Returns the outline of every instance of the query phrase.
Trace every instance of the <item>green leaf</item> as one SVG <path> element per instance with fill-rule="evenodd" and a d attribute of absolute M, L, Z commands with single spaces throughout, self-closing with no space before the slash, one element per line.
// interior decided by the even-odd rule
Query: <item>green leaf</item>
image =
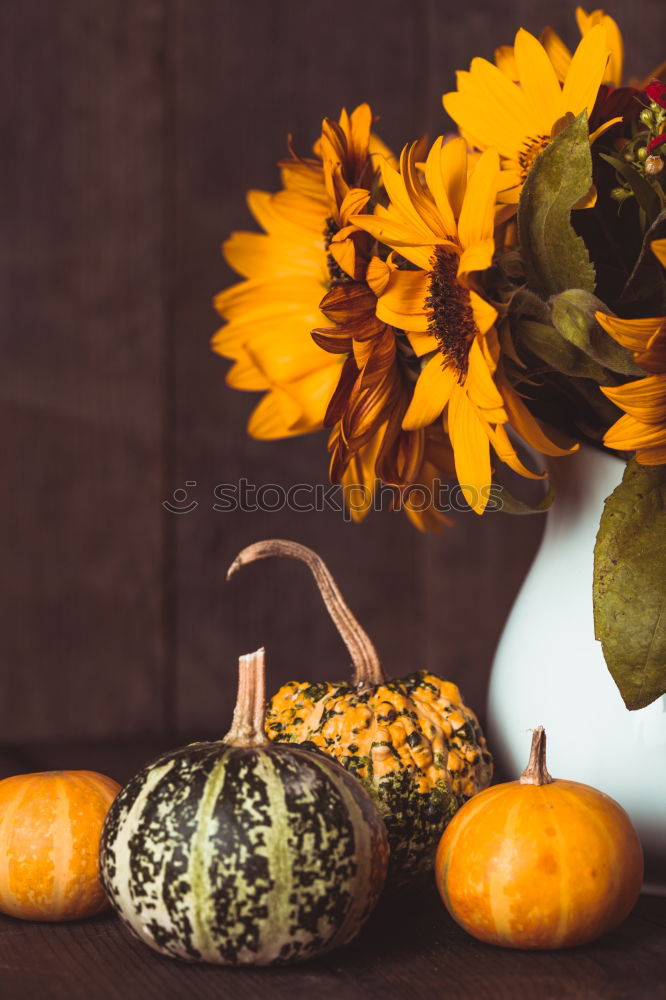
<path fill-rule="evenodd" d="M 622 482 L 606 501 L 595 546 L 593 595 L 595 636 L 601 641 L 607 665 L 627 707 L 635 710 L 649 704 L 666 691 L 666 466 L 641 466 L 633 459 L 627 465 Z"/>
<path fill-rule="evenodd" d="M 571 210 L 589 192 L 592 182 L 592 163 L 586 112 L 582 113 L 564 128 L 537 158 L 523 185 L 518 210 L 519 238 L 528 284 L 532 290 L 545 297 L 573 288 L 582 288 L 591 292 L 595 289 L 595 272 L 584 242 L 575 232 L 571 224 Z"/>
<path fill-rule="evenodd" d="M 526 348 L 543 361 L 554 370 L 570 376 L 588 378 L 600 384 L 610 384 L 607 374 L 601 365 L 588 356 L 570 340 L 565 338 L 553 326 L 529 320 L 524 320 L 516 326 L 515 343 Z"/>
<path fill-rule="evenodd" d="M 599 375 L 588 375 L 603 385 L 614 385 L 617 381 L 608 372 L 630 377 L 642 377 L 645 373 L 634 363 L 632 354 L 613 339 L 595 320 L 595 311 L 608 312 L 608 308 L 592 294 L 586 290 L 575 288 L 564 292 L 551 299 L 552 323 L 564 339 L 575 346 L 600 367 Z M 571 374 L 588 374 L 585 372 L 571 372 Z"/>

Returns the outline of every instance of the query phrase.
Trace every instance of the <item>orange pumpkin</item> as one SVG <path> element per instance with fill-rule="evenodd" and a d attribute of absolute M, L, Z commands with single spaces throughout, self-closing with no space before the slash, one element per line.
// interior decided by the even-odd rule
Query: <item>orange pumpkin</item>
<path fill-rule="evenodd" d="M 21 919 L 51 921 L 72 920 L 93 915 L 108 906 L 98 875 L 98 853 L 102 827 L 109 808 L 120 789 L 116 781 L 95 772 L 82 770 L 36 773 L 14 776 L 0 781 L 0 911 Z"/>
<path fill-rule="evenodd" d="M 437 853 L 435 870 L 438 889 L 449 912 L 460 925 L 476 938 L 491 944 L 530 949 L 551 949 L 582 945 L 613 929 L 629 914 L 639 894 L 644 873 L 641 844 L 629 818 L 619 804 L 600 791 L 579 782 L 552 779 L 545 768 L 545 732 L 541 726 L 534 732 L 530 761 L 520 780 L 491 787 L 472 798 L 458 811 L 443 834 Z"/>

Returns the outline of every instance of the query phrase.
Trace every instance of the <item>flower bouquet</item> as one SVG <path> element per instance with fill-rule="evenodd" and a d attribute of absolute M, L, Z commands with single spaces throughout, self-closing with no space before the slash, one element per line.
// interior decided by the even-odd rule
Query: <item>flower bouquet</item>
<path fill-rule="evenodd" d="M 329 428 L 330 478 L 341 486 L 352 517 L 360 521 L 372 507 L 376 491 L 390 489 L 394 509 L 403 511 L 420 530 L 438 530 L 448 522 L 438 501 L 441 480 L 453 482 L 471 511 L 545 511 L 555 498 L 551 486 L 535 507 L 511 495 L 505 479 L 507 469 L 526 479 L 548 479 L 548 456 L 567 456 L 584 444 L 618 453 L 628 462 L 622 482 L 605 503 L 595 550 L 594 593 L 595 628 L 609 668 L 628 708 L 642 708 L 666 691 L 666 169 L 666 85 L 658 79 L 666 64 L 640 80 L 623 80 L 623 40 L 612 17 L 576 10 L 581 38 L 574 52 L 548 27 L 538 39 L 525 30 L 495 52 L 494 62 L 476 57 L 442 101 L 459 134 L 408 143 L 397 158 L 381 140 L 368 104 L 325 120 L 311 156 L 291 155 L 279 163 L 283 187 L 275 194 L 251 190 L 248 205 L 262 232 L 234 232 L 223 246 L 226 260 L 244 279 L 221 293 L 215 303 L 226 323 L 213 338 L 214 349 L 233 362 L 226 379 L 231 387 L 265 393 L 248 420 L 251 436 L 271 440 Z"/>

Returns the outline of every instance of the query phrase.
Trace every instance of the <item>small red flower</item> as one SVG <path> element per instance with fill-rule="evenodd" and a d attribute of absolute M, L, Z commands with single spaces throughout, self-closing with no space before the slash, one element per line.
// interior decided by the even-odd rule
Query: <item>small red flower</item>
<path fill-rule="evenodd" d="M 653 79 L 645 89 L 645 92 L 650 99 L 662 107 L 666 108 L 666 85 L 659 80 Z"/>
<path fill-rule="evenodd" d="M 666 143 L 666 134 L 664 134 L 655 138 L 651 140 L 647 147 L 648 154 L 652 154 L 654 150 Z"/>

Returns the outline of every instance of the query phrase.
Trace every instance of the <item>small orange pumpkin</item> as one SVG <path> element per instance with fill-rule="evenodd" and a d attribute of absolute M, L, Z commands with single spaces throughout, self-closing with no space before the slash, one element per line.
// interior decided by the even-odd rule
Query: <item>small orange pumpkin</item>
<path fill-rule="evenodd" d="M 0 781 L 0 912 L 27 920 L 62 921 L 88 917 L 103 910 L 108 904 L 98 876 L 98 853 L 102 827 L 109 808 L 121 788 L 115 781 L 95 771 L 56 771 L 13 776 Z"/>
<path fill-rule="evenodd" d="M 643 856 L 639 838 L 622 806 L 600 791 L 582 783 L 551 779 L 545 761 L 545 732 L 541 726 L 534 731 L 530 760 L 520 780 L 494 786 L 473 797 L 458 811 L 443 834 L 437 851 L 435 871 L 438 888 L 449 913 L 468 933 L 489 944 L 528 949 L 552 949 L 582 945 L 615 928 L 629 914 L 640 892 L 643 874 Z"/>

